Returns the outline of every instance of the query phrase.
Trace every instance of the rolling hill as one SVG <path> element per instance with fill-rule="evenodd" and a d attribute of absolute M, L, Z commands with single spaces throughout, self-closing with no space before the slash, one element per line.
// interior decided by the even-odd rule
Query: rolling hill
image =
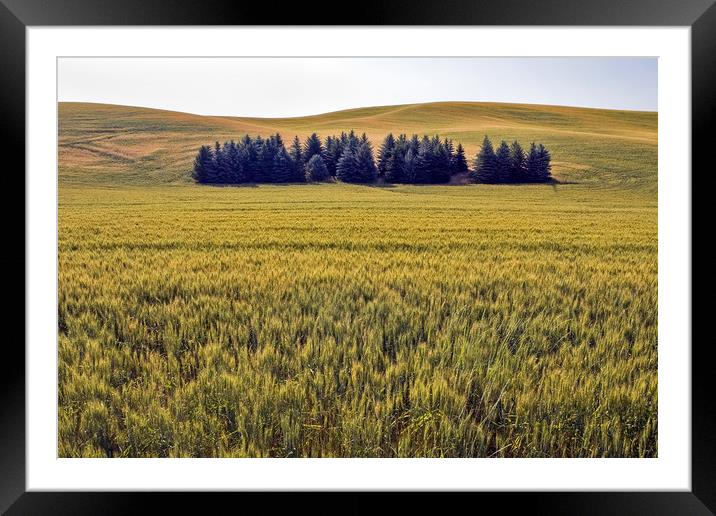
<path fill-rule="evenodd" d="M 247 133 L 264 135 L 279 132 L 287 143 L 295 135 L 304 138 L 314 131 L 323 137 L 352 129 L 360 133 L 365 131 L 376 148 L 387 132 L 402 133 L 436 134 L 463 143 L 470 159 L 474 157 L 485 134 L 495 141 L 516 139 L 526 144 L 532 141 L 543 142 L 552 152 L 554 174 L 560 181 L 635 188 L 656 193 L 657 179 L 657 113 L 536 105 L 463 102 L 444 102 L 360 108 L 297 118 L 262 118 L 205 116 L 146 108 L 101 104 L 59 102 L 59 185 L 82 184 L 107 185 L 148 185 L 187 184 L 194 156 L 199 145 L 239 138 Z"/>

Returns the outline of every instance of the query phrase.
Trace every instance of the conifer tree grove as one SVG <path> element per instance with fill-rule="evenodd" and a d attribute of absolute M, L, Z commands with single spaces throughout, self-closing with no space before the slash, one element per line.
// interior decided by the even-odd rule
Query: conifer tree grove
<path fill-rule="evenodd" d="M 481 183 L 520 183 L 551 181 L 551 154 L 543 144 L 532 144 L 527 155 L 517 140 L 510 145 L 503 141 L 495 152 L 487 135 L 475 162 L 475 170 L 469 170 L 463 146 L 459 142 L 455 148 L 452 140 L 413 134 L 410 138 L 405 134 L 386 136 L 378 150 L 377 163 L 373 156 L 371 143 L 365 133 L 358 137 L 354 131 L 326 137 L 324 144 L 315 132 L 302 144 L 298 137 L 294 137 L 287 150 L 279 133 L 266 137 L 245 135 L 238 142 L 231 140 L 221 144 L 217 141 L 213 146 L 201 146 L 194 160 L 191 176 L 197 183 L 218 184 L 317 182 L 333 177 L 341 181 L 356 183 L 371 183 L 379 177 L 390 183 L 439 184 L 448 182 L 453 175 L 468 172 L 471 181 Z"/>

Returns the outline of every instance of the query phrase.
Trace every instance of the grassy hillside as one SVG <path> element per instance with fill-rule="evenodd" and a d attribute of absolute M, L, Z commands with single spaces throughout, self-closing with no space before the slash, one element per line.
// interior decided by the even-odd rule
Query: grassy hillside
<path fill-rule="evenodd" d="M 88 103 L 59 103 L 59 184 L 172 184 L 188 182 L 192 161 L 198 146 L 218 140 L 238 139 L 245 133 L 265 135 L 278 132 L 288 141 L 298 134 L 302 139 L 315 130 L 323 137 L 351 129 L 367 133 L 376 148 L 387 132 L 427 133 L 455 139 L 464 145 L 470 158 L 474 157 L 485 134 L 496 140 L 540 141 L 549 146 L 553 155 L 554 175 L 562 181 L 628 186 L 655 192 L 657 164 L 657 114 L 652 112 L 619 111 L 552 106 L 461 102 L 436 103 L 362 108 L 297 118 L 250 118 L 203 116 L 152 109 Z"/>

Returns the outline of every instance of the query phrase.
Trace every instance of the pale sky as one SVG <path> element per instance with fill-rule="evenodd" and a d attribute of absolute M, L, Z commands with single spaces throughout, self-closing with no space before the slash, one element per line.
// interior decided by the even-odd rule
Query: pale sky
<path fill-rule="evenodd" d="M 207 115 L 274 117 L 302 116 L 358 107 L 441 101 L 468 101 L 509 102 L 657 111 L 657 58 L 396 58 L 60 58 L 58 65 L 58 101 L 98 102 L 157 108 Z"/>

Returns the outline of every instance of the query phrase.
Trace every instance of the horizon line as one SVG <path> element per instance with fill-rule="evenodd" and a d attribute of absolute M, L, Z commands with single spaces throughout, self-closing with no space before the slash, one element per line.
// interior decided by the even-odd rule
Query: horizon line
<path fill-rule="evenodd" d="M 203 117 L 252 119 L 267 120 L 279 120 L 308 118 L 372 108 L 383 108 L 413 106 L 437 104 L 483 104 L 529 106 L 564 108 L 570 108 L 599 111 L 614 111 L 636 113 L 647 113 L 658 114 L 658 110 L 646 110 L 615 108 L 609 108 L 588 106 L 539 103 L 515 102 L 488 101 L 454 100 L 443 100 L 397 104 L 372 105 L 351 107 L 329 111 L 302 115 L 282 116 L 225 115 L 205 114 L 144 105 L 120 104 L 108 102 L 85 101 L 79 100 L 57 100 L 57 104 L 88 104 L 147 109 L 186 114 Z"/>

